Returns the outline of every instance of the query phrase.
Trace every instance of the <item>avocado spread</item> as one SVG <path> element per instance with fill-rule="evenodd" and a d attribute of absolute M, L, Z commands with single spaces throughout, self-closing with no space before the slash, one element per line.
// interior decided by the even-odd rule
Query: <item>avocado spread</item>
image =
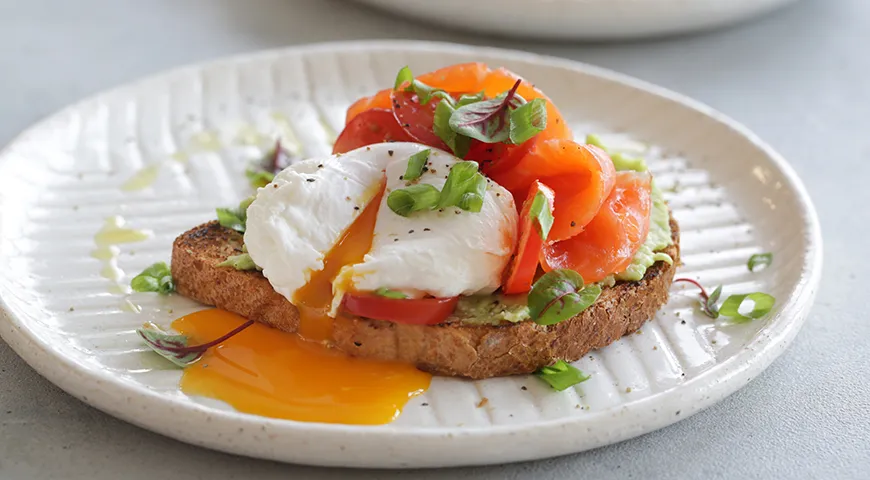
<path fill-rule="evenodd" d="M 663 261 L 671 265 L 674 261 L 669 255 L 660 251 L 672 244 L 672 234 L 670 226 L 670 214 L 662 193 L 653 182 L 651 194 L 652 201 L 650 227 L 646 240 L 640 248 L 625 271 L 611 276 L 599 282 L 603 286 L 613 286 L 618 281 L 638 281 L 643 278 L 648 268 L 658 261 Z M 503 322 L 517 323 L 530 318 L 525 295 L 506 296 L 498 294 L 461 297 L 454 313 L 454 319 L 469 325 L 497 325 Z M 618 149 L 605 147 L 598 136 L 589 135 L 585 142 L 603 148 L 611 157 L 617 171 L 631 170 L 641 172 L 647 171 L 647 166 L 643 158 L 633 157 Z"/>
<path fill-rule="evenodd" d="M 507 296 L 498 294 L 490 295 L 477 295 L 461 297 L 453 314 L 454 318 L 465 324 L 474 325 L 497 325 L 503 322 L 517 323 L 530 318 L 526 295 L 513 295 Z"/>

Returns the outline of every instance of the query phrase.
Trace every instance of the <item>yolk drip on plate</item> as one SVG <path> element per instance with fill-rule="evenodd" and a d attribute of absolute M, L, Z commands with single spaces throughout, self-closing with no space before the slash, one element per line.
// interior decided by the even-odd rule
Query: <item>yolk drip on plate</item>
<path fill-rule="evenodd" d="M 380 185 L 380 190 L 325 257 L 323 270 L 312 273 L 308 283 L 295 294 L 293 303 L 298 307 L 300 315 L 299 334 L 307 340 L 325 342 L 331 340 L 333 320 L 328 314 L 333 300 L 333 281 L 343 266 L 362 262 L 363 258 L 371 249 L 378 210 L 383 193 L 383 185 Z"/>
<path fill-rule="evenodd" d="M 385 424 L 396 418 L 407 401 L 428 388 L 432 376 L 407 364 L 354 358 L 318 343 L 305 341 L 300 336 L 279 331 L 261 324 L 255 324 L 208 352 L 196 363 L 185 368 L 180 387 L 185 393 L 218 399 L 228 403 L 239 411 L 277 418 L 314 422 L 353 424 Z M 203 343 L 217 338 L 245 322 L 244 317 L 222 310 L 214 309 L 202 311 L 180 318 L 173 323 L 174 329 L 189 337 L 191 344 Z"/>
<path fill-rule="evenodd" d="M 371 247 L 376 217 L 382 194 L 382 189 L 358 217 L 324 259 L 325 269 L 312 273 L 308 284 L 297 293 L 294 299 L 300 313 L 299 334 L 290 334 L 259 324 L 255 324 L 209 351 L 196 363 L 186 368 L 180 386 L 185 393 L 219 399 L 228 403 L 239 411 L 271 417 L 314 422 L 354 424 L 385 424 L 396 418 L 409 399 L 425 391 L 432 377 L 408 364 L 352 357 L 328 346 L 334 320 L 328 315 L 333 297 L 332 283 L 342 266 L 360 262 Z M 217 309 L 198 312 L 176 320 L 173 324 L 174 329 L 189 337 L 189 344 L 200 344 L 216 339 L 245 322 L 244 317 Z"/>

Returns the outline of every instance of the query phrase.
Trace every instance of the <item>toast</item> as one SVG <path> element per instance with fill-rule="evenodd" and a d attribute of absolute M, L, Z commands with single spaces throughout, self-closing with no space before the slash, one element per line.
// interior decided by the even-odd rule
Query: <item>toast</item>
<path fill-rule="evenodd" d="M 636 331 L 665 304 L 679 258 L 679 227 L 671 216 L 673 244 L 665 250 L 674 260 L 673 265 L 660 261 L 651 266 L 641 280 L 636 282 L 620 282 L 604 289 L 598 301 L 577 316 L 552 326 L 542 326 L 530 321 L 509 324 L 474 326 L 460 323 L 456 320 L 436 325 L 411 325 L 359 318 L 337 318 L 333 333 L 334 345 L 350 355 L 410 363 L 425 371 L 438 375 L 465 377 L 475 379 L 531 373 L 558 360 L 575 361 L 591 350 L 606 346 L 625 335 Z M 233 312 L 247 318 L 287 332 L 295 332 L 299 324 L 299 310 L 272 288 L 268 280 L 259 271 L 241 271 L 217 265 L 228 257 L 242 252 L 242 234 L 211 222 L 196 227 L 178 237 L 173 244 L 171 268 L 178 293 L 197 301 Z"/>

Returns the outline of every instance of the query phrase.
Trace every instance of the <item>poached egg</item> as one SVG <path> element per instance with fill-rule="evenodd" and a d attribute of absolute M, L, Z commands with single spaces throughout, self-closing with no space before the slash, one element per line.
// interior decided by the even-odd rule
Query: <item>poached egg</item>
<path fill-rule="evenodd" d="M 335 317 L 344 292 L 370 292 L 382 288 L 400 291 L 411 297 L 448 297 L 492 292 L 498 288 L 515 246 L 518 220 L 513 198 L 507 190 L 489 181 L 481 212 L 468 212 L 455 207 L 415 212 L 407 217 L 400 216 L 387 206 L 389 191 L 407 186 L 403 178 L 410 156 L 425 150 L 431 150 L 424 174 L 416 181 L 442 188 L 451 167 L 461 160 L 446 152 L 413 143 L 383 143 L 365 147 L 343 154 L 311 159 L 292 165 L 277 175 L 273 182 L 260 190 L 248 210 L 245 244 L 251 256 L 275 290 L 299 308 L 301 315 L 300 332 L 304 337 L 328 341 L 331 331 L 330 317 Z"/>
<path fill-rule="evenodd" d="M 425 296 L 442 297 L 492 293 L 500 286 L 503 272 L 515 247 L 518 220 L 512 194 L 499 185 L 489 180 L 481 212 L 470 212 L 454 207 L 415 212 L 406 217 L 393 212 L 386 203 L 389 193 L 408 184 L 403 178 L 408 163 L 406 158 L 399 158 L 387 164 L 385 193 L 381 199 L 374 229 L 371 249 L 360 263 L 344 266 L 333 284 L 334 293 L 333 314 L 337 308 L 345 291 L 373 291 L 384 288 L 401 292 L 411 299 Z M 432 149 L 422 175 L 414 183 L 430 184 L 440 190 L 444 187 L 450 169 L 461 160 L 446 152 Z"/>

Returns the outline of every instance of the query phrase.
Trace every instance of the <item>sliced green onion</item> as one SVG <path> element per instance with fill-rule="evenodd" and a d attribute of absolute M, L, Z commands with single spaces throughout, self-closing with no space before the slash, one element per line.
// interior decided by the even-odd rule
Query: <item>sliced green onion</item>
<path fill-rule="evenodd" d="M 588 380 L 591 376 L 584 373 L 575 367 L 562 360 L 560 360 L 553 365 L 541 368 L 535 374 L 557 391 L 561 391 Z"/>
<path fill-rule="evenodd" d="M 480 92 L 476 94 L 465 94 L 461 95 L 459 99 L 456 103 L 456 108 L 460 107 L 474 103 L 482 101 L 485 99 L 484 92 Z"/>
<path fill-rule="evenodd" d="M 403 179 L 407 181 L 415 180 L 420 177 L 431 153 L 431 149 L 426 149 L 412 155 L 409 159 L 408 163 Z"/>
<path fill-rule="evenodd" d="M 396 78 L 394 86 L 394 90 L 398 90 L 405 82 L 413 82 L 414 78 L 413 74 L 408 66 L 403 66 L 399 71 Z"/>
<path fill-rule="evenodd" d="M 539 191 L 535 196 L 529 211 L 529 214 L 542 240 L 546 240 L 553 223 L 554 218 L 551 212 L 551 207 L 550 202 L 544 193 Z"/>
<path fill-rule="evenodd" d="M 509 137 L 511 142 L 518 145 L 532 138 L 546 128 L 547 120 L 546 101 L 540 98 L 537 98 L 517 108 L 510 112 L 510 132 Z"/>
<path fill-rule="evenodd" d="M 473 178 L 473 183 L 469 186 L 469 190 L 462 195 L 456 206 L 464 210 L 476 213 L 481 211 L 483 205 L 486 192 L 487 182 L 485 177 L 480 174 L 476 174 Z"/>
<path fill-rule="evenodd" d="M 773 253 L 763 253 L 759 254 L 753 254 L 749 259 L 747 263 L 747 267 L 751 272 L 755 272 L 759 270 L 768 267 L 772 263 L 773 257 Z"/>
<path fill-rule="evenodd" d="M 383 287 L 376 289 L 375 294 L 384 297 L 394 299 L 406 299 L 407 295 L 399 291 L 393 290 Z"/>
<path fill-rule="evenodd" d="M 463 197 L 467 193 L 474 193 L 480 191 L 480 179 L 483 178 L 483 186 L 485 189 L 485 178 L 478 173 L 478 163 L 471 161 L 462 161 L 454 164 L 451 168 L 445 184 L 442 189 L 440 198 L 437 205 L 442 208 L 452 206 L 458 206 Z"/>
<path fill-rule="evenodd" d="M 417 184 L 401 189 L 394 190 L 388 195 L 387 204 L 390 209 L 397 214 L 403 216 L 408 216 L 415 211 L 428 210 L 435 208 L 438 204 L 440 193 L 434 186 L 427 184 Z"/>
<path fill-rule="evenodd" d="M 729 296 L 722 304 L 719 308 L 719 314 L 723 316 L 731 318 L 736 323 L 743 323 L 760 318 L 768 314 L 772 309 L 775 303 L 775 297 L 758 291 L 753 293 L 734 295 Z M 739 312 L 740 308 L 747 299 L 754 303 L 752 310 L 744 315 Z"/>
<path fill-rule="evenodd" d="M 454 155 L 460 158 L 464 158 L 470 148 L 471 138 L 456 133 L 450 126 L 449 121 L 455 109 L 449 102 L 442 101 L 436 106 L 433 119 L 433 132 L 452 150 Z"/>

